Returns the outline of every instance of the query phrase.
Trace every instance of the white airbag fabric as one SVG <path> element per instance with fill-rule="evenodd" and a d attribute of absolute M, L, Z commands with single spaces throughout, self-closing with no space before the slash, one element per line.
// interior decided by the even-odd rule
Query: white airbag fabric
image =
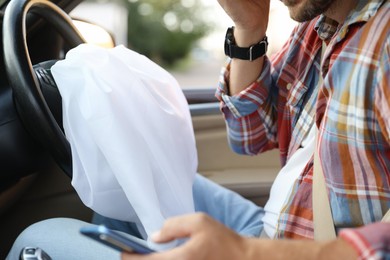
<path fill-rule="evenodd" d="M 144 228 L 143 235 L 148 235 L 161 228 L 163 221 L 169 217 L 194 212 L 192 185 L 197 168 L 197 155 L 191 119 L 187 102 L 176 80 L 166 71 L 145 57 L 122 46 L 111 49 L 105 49 L 91 45 L 83 44 L 68 52 L 65 59 L 56 63 L 52 68 L 52 73 L 62 97 L 63 107 L 63 121 L 65 133 L 71 145 L 73 165 L 73 175 L 72 184 L 85 205 L 102 215 L 125 221 L 133 221 Z"/>

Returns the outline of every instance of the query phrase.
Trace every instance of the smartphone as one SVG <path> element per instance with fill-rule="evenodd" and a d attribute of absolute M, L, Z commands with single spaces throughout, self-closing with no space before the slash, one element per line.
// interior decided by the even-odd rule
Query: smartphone
<path fill-rule="evenodd" d="M 148 246 L 146 241 L 130 235 L 121 233 L 110 229 L 104 226 L 100 225 L 98 226 L 93 226 L 83 227 L 80 229 L 80 233 L 117 250 L 126 252 L 142 254 L 148 254 L 156 251 Z"/>

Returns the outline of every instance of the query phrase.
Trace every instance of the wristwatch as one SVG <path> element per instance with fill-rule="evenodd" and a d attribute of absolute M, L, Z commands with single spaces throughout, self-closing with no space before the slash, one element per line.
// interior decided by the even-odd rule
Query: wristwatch
<path fill-rule="evenodd" d="M 226 55 L 231 58 L 237 58 L 239 59 L 252 61 L 256 59 L 265 55 L 266 54 L 268 45 L 267 36 L 266 36 L 259 42 L 255 44 L 245 48 L 237 46 L 235 42 L 234 35 L 234 27 L 229 27 L 226 33 L 224 49 Z"/>

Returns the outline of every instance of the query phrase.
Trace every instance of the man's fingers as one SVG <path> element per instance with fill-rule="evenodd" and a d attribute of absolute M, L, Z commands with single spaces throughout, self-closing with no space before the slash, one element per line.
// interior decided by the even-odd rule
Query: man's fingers
<path fill-rule="evenodd" d="M 195 233 L 200 230 L 199 226 L 204 225 L 210 221 L 210 218 L 206 215 L 202 213 L 198 213 L 194 214 L 177 217 L 174 217 L 167 220 L 164 224 L 161 230 L 152 235 L 152 240 L 157 243 L 162 243 L 171 241 L 175 239 L 191 237 Z"/>

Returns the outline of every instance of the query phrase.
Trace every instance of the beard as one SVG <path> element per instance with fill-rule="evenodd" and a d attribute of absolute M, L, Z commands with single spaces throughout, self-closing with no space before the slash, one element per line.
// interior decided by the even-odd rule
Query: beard
<path fill-rule="evenodd" d="M 291 18 L 298 22 L 303 22 L 308 21 L 313 19 L 319 15 L 327 11 L 330 7 L 334 1 L 335 0 L 301 0 L 303 1 L 295 0 L 282 0 L 285 5 L 289 8 Z"/>

